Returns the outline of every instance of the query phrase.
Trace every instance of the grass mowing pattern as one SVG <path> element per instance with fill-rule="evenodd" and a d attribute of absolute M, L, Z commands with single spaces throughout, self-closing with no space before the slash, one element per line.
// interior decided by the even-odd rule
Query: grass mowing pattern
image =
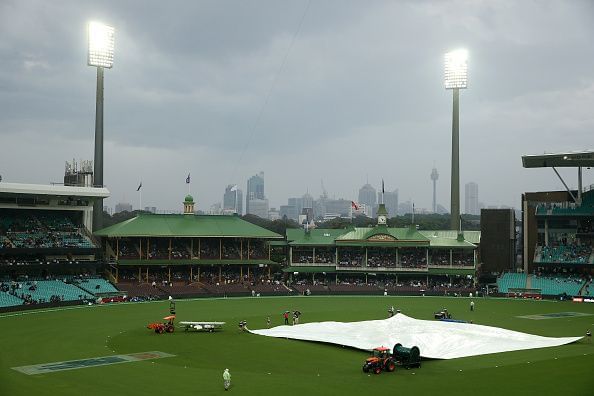
<path fill-rule="evenodd" d="M 238 331 L 237 322 L 246 319 L 250 328 L 266 327 L 266 315 L 271 317 L 273 326 L 283 324 L 282 312 L 297 308 L 303 313 L 301 323 L 326 320 L 353 321 L 385 318 L 390 304 L 417 319 L 431 319 L 433 312 L 445 307 L 458 319 L 546 336 L 582 336 L 588 328 L 594 329 L 594 318 L 590 316 L 561 318 L 542 321 L 523 319 L 516 316 L 562 312 L 594 313 L 594 305 L 559 302 L 492 299 L 475 299 L 475 312 L 469 312 L 469 298 L 353 297 L 298 297 L 183 300 L 177 302 L 178 320 L 227 321 L 223 331 L 214 334 L 194 332 L 158 335 L 145 328 L 146 324 L 159 320 L 168 314 L 168 302 L 87 307 L 0 317 L 2 328 L 0 359 L 0 395 L 131 395 L 164 394 L 179 395 L 224 393 L 221 372 L 228 367 L 232 375 L 232 391 L 245 395 L 357 395 L 382 392 L 410 392 L 416 394 L 457 395 L 467 392 L 485 395 L 594 395 L 594 346 L 589 339 L 565 346 L 457 359 L 424 361 L 422 368 L 368 376 L 360 370 L 367 353 L 331 345 L 250 335 Z M 173 358 L 29 376 L 14 371 L 10 367 L 145 351 L 156 350 L 177 355 Z"/>

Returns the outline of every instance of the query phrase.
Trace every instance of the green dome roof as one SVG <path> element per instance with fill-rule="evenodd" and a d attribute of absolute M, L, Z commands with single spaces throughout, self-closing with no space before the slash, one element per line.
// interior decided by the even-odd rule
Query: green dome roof
<path fill-rule="evenodd" d="M 192 196 L 188 194 L 185 198 L 184 201 L 186 203 L 190 203 L 194 202 L 193 198 Z"/>

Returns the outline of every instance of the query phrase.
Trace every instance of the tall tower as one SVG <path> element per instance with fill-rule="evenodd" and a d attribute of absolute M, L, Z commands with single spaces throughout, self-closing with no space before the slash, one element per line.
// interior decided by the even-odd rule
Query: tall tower
<path fill-rule="evenodd" d="M 439 176 L 437 169 L 433 167 L 430 177 L 433 182 L 433 194 L 432 209 L 433 213 L 437 213 L 436 189 L 436 181 L 438 180 Z"/>
<path fill-rule="evenodd" d="M 264 172 L 261 171 L 260 173 L 249 178 L 247 183 L 246 204 L 246 213 L 251 215 L 252 211 L 250 209 L 250 200 L 265 200 L 264 189 Z"/>

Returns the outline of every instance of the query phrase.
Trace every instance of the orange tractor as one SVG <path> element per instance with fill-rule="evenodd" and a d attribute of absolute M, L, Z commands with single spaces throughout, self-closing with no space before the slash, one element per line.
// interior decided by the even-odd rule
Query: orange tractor
<path fill-rule="evenodd" d="M 165 332 L 169 333 L 173 333 L 175 329 L 174 325 L 175 315 L 172 315 L 162 318 L 167 321 L 163 323 L 157 322 L 148 324 L 146 328 L 154 330 L 156 334 L 162 334 Z"/>
<path fill-rule="evenodd" d="M 376 374 L 380 374 L 383 371 L 393 372 L 396 367 L 396 363 L 393 357 L 389 348 L 381 346 L 383 347 L 378 347 L 373 350 L 373 354 L 371 357 L 367 358 L 362 368 L 364 373 L 372 372 Z"/>

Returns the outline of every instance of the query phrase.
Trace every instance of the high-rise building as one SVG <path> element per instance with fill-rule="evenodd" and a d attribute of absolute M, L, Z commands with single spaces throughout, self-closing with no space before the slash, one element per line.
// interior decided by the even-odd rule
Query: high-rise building
<path fill-rule="evenodd" d="M 384 201 L 385 207 L 388 212 L 388 218 L 396 217 L 398 214 L 398 189 L 391 192 L 384 192 Z M 381 192 L 378 192 L 378 201 L 381 202 Z M 377 206 L 373 215 L 375 217 L 377 210 Z"/>
<path fill-rule="evenodd" d="M 250 214 L 266 219 L 269 217 L 269 204 L 267 199 L 253 199 L 249 201 L 250 203 L 250 208 L 248 214 Z"/>
<path fill-rule="evenodd" d="M 297 213 L 301 213 L 301 211 L 303 207 L 303 199 L 300 197 L 294 197 L 292 198 L 288 198 L 288 204 L 289 206 L 293 206 L 296 208 L 297 212 Z"/>
<path fill-rule="evenodd" d="M 478 183 L 470 182 L 465 185 L 465 213 L 473 215 L 479 215 L 480 213 L 478 197 Z"/>
<path fill-rule="evenodd" d="M 157 208 L 154 206 L 148 207 L 148 206 L 144 208 L 144 211 L 147 212 L 151 213 L 156 214 Z"/>
<path fill-rule="evenodd" d="M 371 208 L 375 207 L 377 203 L 376 189 L 372 187 L 368 182 L 359 190 L 358 201 L 360 204 L 364 204 Z"/>
<path fill-rule="evenodd" d="M 280 205 L 279 215 L 281 219 L 286 217 L 287 219 L 297 221 L 299 213 L 297 210 L 298 209 L 294 206 L 288 205 Z"/>
<path fill-rule="evenodd" d="M 338 215 L 341 217 L 349 217 L 351 213 L 351 201 L 343 199 L 330 199 L 325 201 L 325 210 L 324 217 L 330 214 L 334 215 Z"/>
<path fill-rule="evenodd" d="M 132 205 L 129 203 L 122 203 L 124 202 L 116 204 L 114 213 L 118 213 L 126 211 L 128 212 L 132 212 L 133 210 Z"/>
<path fill-rule="evenodd" d="M 243 212 L 243 194 L 236 184 L 231 184 L 226 187 L 223 200 L 223 213 L 227 214 L 231 214 L 236 213 L 242 216 Z"/>
<path fill-rule="evenodd" d="M 246 203 L 246 213 L 250 214 L 254 214 L 250 207 L 250 201 L 255 200 L 265 200 L 264 187 L 264 172 L 260 172 L 260 173 L 249 178 L 247 182 Z M 262 216 L 265 218 L 268 216 Z"/>

